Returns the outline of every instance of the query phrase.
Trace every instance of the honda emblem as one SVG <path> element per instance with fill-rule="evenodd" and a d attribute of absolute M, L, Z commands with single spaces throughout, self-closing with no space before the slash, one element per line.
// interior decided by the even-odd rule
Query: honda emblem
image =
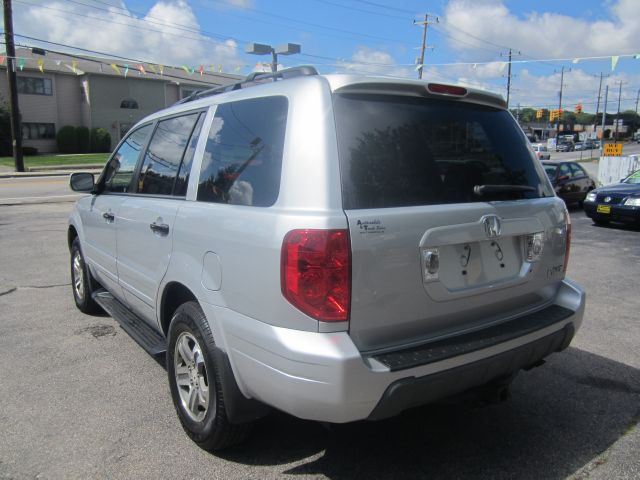
<path fill-rule="evenodd" d="M 483 224 L 486 235 L 489 238 L 495 238 L 501 236 L 501 222 L 499 217 L 495 215 L 486 215 L 481 220 Z"/>

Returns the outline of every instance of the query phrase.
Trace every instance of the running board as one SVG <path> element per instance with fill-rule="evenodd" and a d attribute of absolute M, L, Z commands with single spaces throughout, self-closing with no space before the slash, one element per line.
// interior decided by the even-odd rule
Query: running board
<path fill-rule="evenodd" d="M 133 313 L 110 293 L 103 289 L 95 291 L 91 297 L 114 319 L 119 323 L 122 329 L 151 355 L 156 356 L 166 352 L 166 338 L 150 326 L 142 319 Z"/>

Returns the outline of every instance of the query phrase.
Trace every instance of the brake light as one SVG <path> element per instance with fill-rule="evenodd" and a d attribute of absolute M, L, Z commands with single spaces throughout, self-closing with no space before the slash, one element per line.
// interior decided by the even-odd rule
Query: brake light
<path fill-rule="evenodd" d="M 570 251 L 571 238 L 572 228 L 571 219 L 569 213 L 565 209 L 564 215 L 565 219 L 566 231 L 566 236 L 565 255 L 563 267 L 563 271 L 566 275 L 569 259 Z"/>
<path fill-rule="evenodd" d="M 429 83 L 426 88 L 432 93 L 451 95 L 458 96 L 463 96 L 467 95 L 467 89 L 462 87 L 442 84 Z"/>
<path fill-rule="evenodd" d="M 292 230 L 284 238 L 281 255 L 281 287 L 284 297 L 298 309 L 315 319 L 328 322 L 347 321 L 349 317 L 351 289 L 350 273 L 351 269 L 350 246 L 348 230 Z"/>

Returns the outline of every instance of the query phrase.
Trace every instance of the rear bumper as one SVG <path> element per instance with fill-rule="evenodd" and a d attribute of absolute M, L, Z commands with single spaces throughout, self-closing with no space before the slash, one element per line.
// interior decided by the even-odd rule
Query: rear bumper
<path fill-rule="evenodd" d="M 407 368 L 394 369 L 371 356 L 363 356 L 357 349 L 346 332 L 327 333 L 307 332 L 274 327 L 238 314 L 232 310 L 205 305 L 205 314 L 217 318 L 237 384 L 243 394 L 301 418 L 339 423 L 365 419 L 377 419 L 395 415 L 403 410 L 472 388 L 532 365 L 552 353 L 566 348 L 582 322 L 585 303 L 584 290 L 566 279 L 561 283 L 554 304 L 567 312 L 560 320 L 541 323 L 542 327 L 518 336 L 509 335 L 498 338 L 496 342 L 480 342 L 473 348 L 462 349 L 457 353 L 419 362 Z"/>

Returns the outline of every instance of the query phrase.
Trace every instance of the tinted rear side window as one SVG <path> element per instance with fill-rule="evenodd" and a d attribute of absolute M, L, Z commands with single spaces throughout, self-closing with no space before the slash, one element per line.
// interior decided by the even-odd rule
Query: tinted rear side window
<path fill-rule="evenodd" d="M 184 154 L 198 117 L 199 113 L 195 113 L 164 120 L 159 122 L 147 149 L 138 180 L 138 193 L 162 195 L 171 195 L 182 163 Z"/>
<path fill-rule="evenodd" d="M 523 134 L 507 111 L 463 102 L 386 95 L 338 94 L 333 97 L 342 178 L 343 208 L 348 209 L 377 208 L 531 198 L 553 195 L 545 182 L 541 182 L 542 169 L 536 165 Z M 522 186 L 526 188 L 480 194 L 474 193 L 474 187 L 483 185 Z M 532 187 L 532 191 L 524 191 L 527 187 Z"/>
<path fill-rule="evenodd" d="M 284 97 L 267 97 L 222 104 L 217 107 L 208 138 L 202 162 L 197 199 L 201 201 L 266 207 L 274 204 L 279 192 L 281 168 L 288 107 L 288 100 Z"/>

